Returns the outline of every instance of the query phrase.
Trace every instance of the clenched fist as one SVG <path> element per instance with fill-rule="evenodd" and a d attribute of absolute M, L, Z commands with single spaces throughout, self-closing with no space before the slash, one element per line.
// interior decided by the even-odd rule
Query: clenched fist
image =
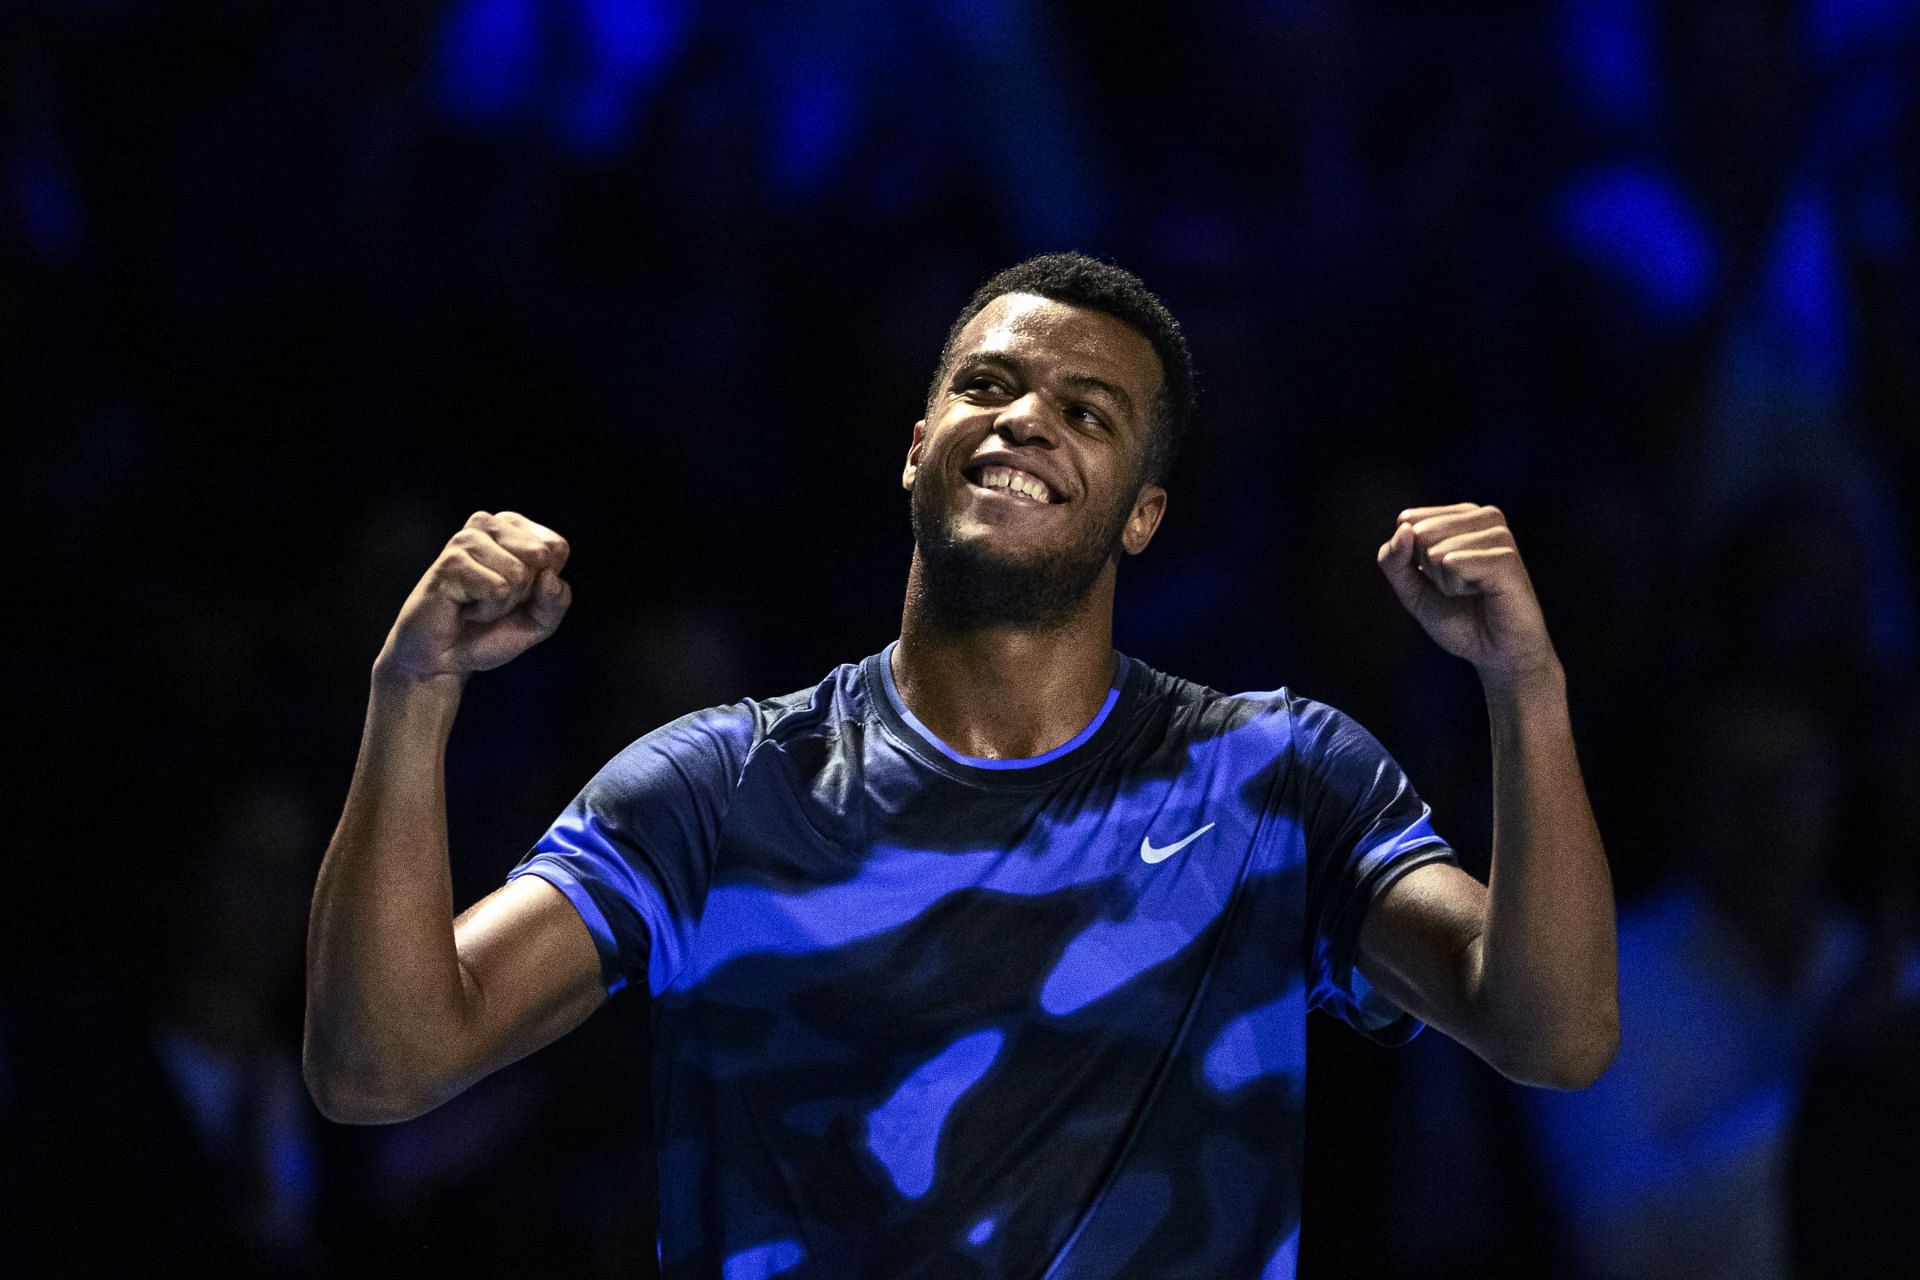
<path fill-rule="evenodd" d="M 1496 507 L 1466 503 L 1443 506 L 1410 508 L 1400 513 L 1394 535 L 1379 548 L 1377 560 L 1399 599 L 1436 644 L 1473 664 L 1485 678 L 1522 679 L 1555 671 L 1559 665 L 1533 587 L 1503 513 Z"/>
<path fill-rule="evenodd" d="M 553 531 L 514 512 L 493 513 L 476 512 L 452 538 L 408 597 L 374 665 L 376 678 L 417 683 L 492 669 L 508 662 L 554 632 L 571 602 L 571 588 L 560 576 L 569 555 L 568 542 Z"/>

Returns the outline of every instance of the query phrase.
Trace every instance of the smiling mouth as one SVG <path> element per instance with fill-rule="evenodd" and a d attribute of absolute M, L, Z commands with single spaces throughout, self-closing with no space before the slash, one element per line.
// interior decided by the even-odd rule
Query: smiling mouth
<path fill-rule="evenodd" d="M 981 468 L 969 469 L 962 473 L 973 487 L 1006 494 L 1016 499 L 1039 505 L 1053 504 L 1058 501 L 1044 482 L 1027 472 L 1005 465 L 992 465 Z"/>

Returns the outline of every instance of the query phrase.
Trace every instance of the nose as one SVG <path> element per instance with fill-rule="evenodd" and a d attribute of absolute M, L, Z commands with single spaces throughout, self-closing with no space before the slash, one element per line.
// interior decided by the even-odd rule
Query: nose
<path fill-rule="evenodd" d="M 1055 409 L 1038 390 L 1033 390 L 1009 403 L 995 419 L 996 431 L 1010 444 L 1052 447 L 1061 420 Z"/>

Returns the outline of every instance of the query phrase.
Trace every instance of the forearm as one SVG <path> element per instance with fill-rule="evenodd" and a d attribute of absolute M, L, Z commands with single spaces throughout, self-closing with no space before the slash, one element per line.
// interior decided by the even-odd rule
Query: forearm
<path fill-rule="evenodd" d="M 1577 763 L 1561 670 L 1556 664 L 1546 673 L 1519 681 L 1485 680 L 1492 739 L 1494 832 L 1486 924 L 1479 946 L 1479 1001 L 1510 1075 L 1540 1083 L 1576 1088 L 1599 1076 L 1619 1044 L 1614 906 L 1607 862 Z"/>
<path fill-rule="evenodd" d="M 450 676 L 417 683 L 376 677 L 355 772 L 343 814 L 319 873 L 309 922 L 305 1062 L 309 1085 L 323 1109 L 336 1118 L 363 1121 L 402 1118 L 440 1101 L 429 1094 L 446 1082 L 468 1009 L 468 994 L 456 950 L 445 810 L 444 752 L 460 697 L 460 682 Z"/>

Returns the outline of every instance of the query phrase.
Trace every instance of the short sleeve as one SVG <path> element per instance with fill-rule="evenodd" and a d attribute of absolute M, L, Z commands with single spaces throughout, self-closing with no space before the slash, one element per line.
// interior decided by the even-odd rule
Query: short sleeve
<path fill-rule="evenodd" d="M 649 733 L 625 749 L 597 773 L 506 878 L 537 875 L 565 895 L 585 921 L 599 954 L 609 993 L 640 977 L 654 996 L 664 991 L 680 968 L 709 886 L 720 832 L 755 733 L 756 718 L 749 703 L 693 713 Z"/>
<path fill-rule="evenodd" d="M 1307 848 L 1308 988 L 1310 1006 L 1322 1008 L 1382 1043 L 1401 1044 L 1415 1035 L 1422 1025 L 1368 983 L 1355 966 L 1362 923 L 1369 906 L 1406 872 L 1432 861 L 1455 861 L 1454 854 L 1432 827 L 1429 807 L 1419 798 L 1403 771 L 1375 738 L 1344 713 L 1308 699 L 1295 699 L 1291 705 L 1296 799 Z"/>

